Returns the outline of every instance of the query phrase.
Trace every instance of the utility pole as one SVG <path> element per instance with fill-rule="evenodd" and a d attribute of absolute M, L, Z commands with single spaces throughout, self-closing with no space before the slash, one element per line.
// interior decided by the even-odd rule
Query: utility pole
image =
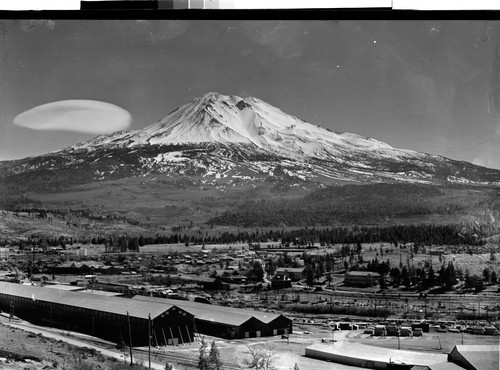
<path fill-rule="evenodd" d="M 425 293 L 424 302 L 424 318 L 426 321 L 427 317 L 427 296 Z"/>
<path fill-rule="evenodd" d="M 133 366 L 133 357 L 132 340 L 131 327 L 129 313 L 127 310 L 127 317 L 129 333 L 129 339 L 130 357 L 130 366 Z"/>
<path fill-rule="evenodd" d="M 149 312 L 148 317 L 148 362 L 149 364 L 148 369 L 151 370 L 151 317 Z"/>

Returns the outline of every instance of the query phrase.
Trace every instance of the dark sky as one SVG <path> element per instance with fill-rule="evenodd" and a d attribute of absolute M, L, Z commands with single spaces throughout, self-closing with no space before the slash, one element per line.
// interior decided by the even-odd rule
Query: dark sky
<path fill-rule="evenodd" d="M 500 26 L 498 21 L 215 21 L 202 20 L 184 21 L 161 20 L 141 21 L 129 20 L 0 20 L 0 160 L 19 158 L 59 149 L 96 136 L 71 131 L 71 121 L 67 131 L 44 131 L 15 126 L 12 121 L 19 114 L 38 105 L 66 99 L 88 99 L 112 103 L 130 112 L 132 119 L 131 129 L 141 128 L 153 123 L 177 107 L 209 91 L 260 98 L 288 113 L 323 127 L 373 137 L 396 147 L 437 154 L 500 169 L 500 94 L 500 62 L 496 58 Z"/>

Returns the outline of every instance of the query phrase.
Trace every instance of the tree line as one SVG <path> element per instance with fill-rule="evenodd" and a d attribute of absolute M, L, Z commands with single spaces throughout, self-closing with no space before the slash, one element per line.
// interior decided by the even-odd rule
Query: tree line
<path fill-rule="evenodd" d="M 83 237 L 70 237 L 66 236 L 54 237 L 46 237 L 39 235 L 33 235 L 26 240 L 16 241 L 21 247 L 45 245 L 50 246 L 66 245 L 76 243 L 113 245 L 116 239 L 125 238 L 130 243 L 136 244 L 140 247 L 145 245 L 160 244 L 172 244 L 199 245 L 245 243 L 258 246 L 259 243 L 270 242 L 276 243 L 276 247 L 308 247 L 318 243 L 322 246 L 332 246 L 338 244 L 348 244 L 359 245 L 363 243 L 390 243 L 397 247 L 400 246 L 404 247 L 409 243 L 418 246 L 445 245 L 480 246 L 485 244 L 485 238 L 494 233 L 497 227 L 493 225 L 475 225 L 471 227 L 461 224 L 445 225 L 421 224 L 419 225 L 397 225 L 382 227 L 375 226 L 371 227 L 328 227 L 324 228 L 308 227 L 288 230 L 282 229 L 257 229 L 253 231 L 221 232 L 210 235 L 208 231 L 189 234 L 175 233 L 151 236 L 135 235 L 122 235 Z M 5 239 L 0 240 L 0 245 L 10 245 L 12 241 Z"/>

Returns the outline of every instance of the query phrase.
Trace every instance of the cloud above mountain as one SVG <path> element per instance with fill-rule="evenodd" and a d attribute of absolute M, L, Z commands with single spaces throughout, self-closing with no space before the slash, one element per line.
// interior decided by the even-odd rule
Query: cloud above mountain
<path fill-rule="evenodd" d="M 129 112 L 124 109 L 112 104 L 100 101 L 86 100 L 64 100 L 50 103 L 38 106 L 24 112 L 15 117 L 13 123 L 18 126 L 28 128 L 34 130 L 51 131 L 70 131 L 91 134 L 105 134 L 128 128 L 131 123 L 131 116 Z"/>

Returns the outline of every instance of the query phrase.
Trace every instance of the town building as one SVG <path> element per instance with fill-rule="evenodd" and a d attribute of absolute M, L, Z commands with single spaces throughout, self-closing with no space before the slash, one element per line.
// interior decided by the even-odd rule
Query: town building
<path fill-rule="evenodd" d="M 271 280 L 271 289 L 282 289 L 291 288 L 292 286 L 292 281 L 287 275 L 283 274 L 275 274 Z"/>
<path fill-rule="evenodd" d="M 293 268 L 285 267 L 287 268 L 277 268 L 275 272 L 276 275 L 284 275 L 291 279 L 293 281 L 298 281 L 304 279 L 305 279 L 305 267 Z"/>
<path fill-rule="evenodd" d="M 353 271 L 345 273 L 344 284 L 345 286 L 356 287 L 372 287 L 378 285 L 380 278 L 380 274 L 374 272 L 364 271 Z"/>

